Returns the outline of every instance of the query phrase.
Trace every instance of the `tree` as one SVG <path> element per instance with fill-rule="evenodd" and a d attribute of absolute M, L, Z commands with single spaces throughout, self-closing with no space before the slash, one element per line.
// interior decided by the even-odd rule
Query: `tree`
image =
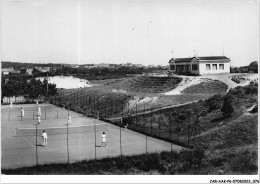
<path fill-rule="evenodd" d="M 234 102 L 234 97 L 231 95 L 227 95 L 224 99 L 223 105 L 222 106 L 221 111 L 223 115 L 223 117 L 230 117 L 234 111 L 233 100 Z"/>
<path fill-rule="evenodd" d="M 251 62 L 248 67 L 249 72 L 250 71 L 253 71 L 254 73 L 258 73 L 258 62 L 256 61 L 252 62 Z"/>
<path fill-rule="evenodd" d="M 221 108 L 222 106 L 222 99 L 221 95 L 214 95 L 214 96 L 205 101 L 205 105 L 207 109 L 208 107 L 208 113 L 212 112 L 213 111 Z"/>

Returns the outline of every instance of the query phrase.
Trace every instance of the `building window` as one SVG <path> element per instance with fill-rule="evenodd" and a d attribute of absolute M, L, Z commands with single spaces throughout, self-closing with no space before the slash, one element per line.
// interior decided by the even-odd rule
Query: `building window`
<path fill-rule="evenodd" d="M 219 64 L 219 68 L 220 70 L 224 70 L 224 64 Z"/>
<path fill-rule="evenodd" d="M 206 64 L 206 70 L 211 70 L 210 64 Z"/>
<path fill-rule="evenodd" d="M 175 70 L 175 65 L 170 65 L 170 70 Z"/>
<path fill-rule="evenodd" d="M 213 64 L 212 67 L 213 70 L 217 70 L 217 64 Z"/>
<path fill-rule="evenodd" d="M 198 70 L 198 65 L 196 64 L 192 64 L 192 70 Z"/>

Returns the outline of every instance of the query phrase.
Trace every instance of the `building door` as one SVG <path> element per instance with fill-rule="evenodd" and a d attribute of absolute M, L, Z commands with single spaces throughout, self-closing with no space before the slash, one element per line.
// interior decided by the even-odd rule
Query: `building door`
<path fill-rule="evenodd" d="M 191 71 L 190 66 L 191 65 L 186 65 L 186 72 L 190 72 Z"/>
<path fill-rule="evenodd" d="M 181 66 L 180 65 L 176 65 L 176 73 L 179 74 L 181 73 Z"/>

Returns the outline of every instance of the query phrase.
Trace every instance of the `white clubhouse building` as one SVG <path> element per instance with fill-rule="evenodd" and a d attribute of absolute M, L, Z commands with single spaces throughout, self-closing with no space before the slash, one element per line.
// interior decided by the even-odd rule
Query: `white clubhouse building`
<path fill-rule="evenodd" d="M 173 73 L 180 74 L 193 74 L 198 75 L 213 74 L 230 73 L 230 62 L 231 60 L 225 56 L 208 56 L 206 57 L 201 57 L 181 58 L 173 58 L 169 61 L 170 69 Z"/>

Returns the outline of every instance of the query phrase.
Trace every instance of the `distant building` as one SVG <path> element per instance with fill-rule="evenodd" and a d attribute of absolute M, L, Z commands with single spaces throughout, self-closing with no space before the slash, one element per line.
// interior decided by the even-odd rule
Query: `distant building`
<path fill-rule="evenodd" d="M 155 68 L 157 66 L 153 65 L 149 65 L 145 68 Z"/>
<path fill-rule="evenodd" d="M 40 72 L 45 73 L 46 72 L 50 72 L 51 68 L 49 67 L 35 67 L 35 69 L 36 69 Z"/>
<path fill-rule="evenodd" d="M 209 74 L 213 74 L 230 73 L 230 62 L 231 60 L 225 56 L 210 56 L 206 57 L 201 57 L 181 58 L 172 58 L 169 62 L 170 69 L 173 73 L 180 74 L 189 74 L 187 73 L 199 75 Z"/>
<path fill-rule="evenodd" d="M 50 72 L 54 72 L 58 70 L 59 69 L 61 69 L 61 66 L 57 66 L 53 67 L 50 67 Z"/>
<path fill-rule="evenodd" d="M 33 69 L 22 68 L 20 71 L 21 74 L 33 75 L 32 74 Z"/>
<path fill-rule="evenodd" d="M 13 67 L 9 68 L 3 68 L 1 69 L 2 75 L 8 75 L 9 73 L 14 71 Z"/>
<path fill-rule="evenodd" d="M 21 72 L 19 71 L 10 71 L 10 74 L 19 74 Z"/>
<path fill-rule="evenodd" d="M 95 66 L 101 68 L 109 68 L 109 64 L 101 63 L 100 64 L 96 64 Z"/>
<path fill-rule="evenodd" d="M 72 68 L 79 68 L 79 65 L 77 64 L 73 64 L 69 66 Z"/>
<path fill-rule="evenodd" d="M 138 67 L 143 67 L 143 65 L 141 64 L 133 64 L 133 66 Z"/>

